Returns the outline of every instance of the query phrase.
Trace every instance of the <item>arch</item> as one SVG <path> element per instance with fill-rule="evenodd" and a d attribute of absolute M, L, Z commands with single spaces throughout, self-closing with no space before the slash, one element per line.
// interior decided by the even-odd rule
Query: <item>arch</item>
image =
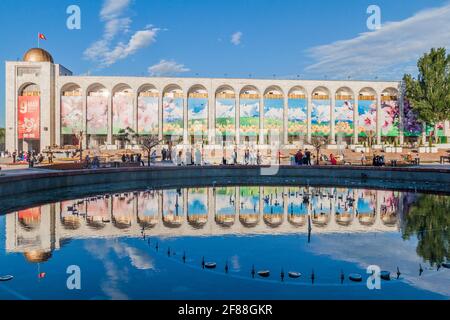
<path fill-rule="evenodd" d="M 284 123 L 284 98 L 285 98 L 283 90 L 278 86 L 272 85 L 267 88 L 264 92 L 264 110 L 263 108 L 264 116 L 264 144 L 278 143 L 282 144 Z"/>
<path fill-rule="evenodd" d="M 122 83 L 115 85 L 112 90 L 113 97 L 116 94 L 124 93 L 131 94 L 133 93 L 133 90 L 130 85 L 129 85 L 125 83 Z"/>
<path fill-rule="evenodd" d="M 207 89 L 203 85 L 197 84 L 192 86 L 188 89 L 187 114 L 189 142 L 193 145 L 199 144 L 201 145 L 207 143 L 208 139 L 208 135 L 207 134 L 209 121 L 208 120 L 209 98 Z"/>
<path fill-rule="evenodd" d="M 381 104 L 380 115 L 379 119 L 381 123 L 381 134 L 382 142 L 385 142 L 387 140 L 392 143 L 400 136 L 400 109 L 398 99 L 399 92 L 396 88 L 390 87 L 386 87 L 381 93 Z"/>
<path fill-rule="evenodd" d="M 283 224 L 283 214 L 265 214 L 263 217 L 263 219 L 266 225 L 271 228 L 276 228 Z"/>
<path fill-rule="evenodd" d="M 306 215 L 302 214 L 288 214 L 288 219 L 289 223 L 295 227 L 301 227 L 305 225 L 307 220 L 306 219 Z"/>
<path fill-rule="evenodd" d="M 61 88 L 60 93 L 60 132 L 62 145 L 66 146 L 68 145 L 75 146 L 79 146 L 79 136 L 77 136 L 80 132 L 84 130 L 84 98 L 82 89 L 80 85 L 73 82 L 64 84 Z"/>
<path fill-rule="evenodd" d="M 235 222 L 235 214 L 219 214 L 215 215 L 215 223 L 224 228 L 229 228 L 233 226 Z"/>
<path fill-rule="evenodd" d="M 334 111 L 335 127 L 335 132 L 338 137 L 352 137 L 354 130 L 354 113 L 355 109 L 354 100 L 354 93 L 352 89 L 344 86 L 337 89 L 335 93 L 335 107 Z"/>
<path fill-rule="evenodd" d="M 240 143 L 250 145 L 259 144 L 260 122 L 260 91 L 254 86 L 250 85 L 246 85 L 241 89 L 239 94 L 240 96 L 239 116 L 240 120 Z"/>
<path fill-rule="evenodd" d="M 141 219 L 138 215 L 137 221 L 140 227 L 145 230 L 153 229 L 158 223 L 158 217 L 152 216 L 146 216 L 142 218 Z"/>
<path fill-rule="evenodd" d="M 307 90 L 302 86 L 293 86 L 288 92 L 288 138 L 289 144 L 293 144 L 298 143 L 301 145 L 307 134 L 308 112 L 308 97 Z"/>
<path fill-rule="evenodd" d="M 110 91 L 102 84 L 100 83 L 93 83 L 86 88 L 86 110 L 87 144 L 89 148 L 96 148 L 106 142 L 108 131 L 108 111 Z"/>
<path fill-rule="evenodd" d="M 330 135 L 331 127 L 331 109 L 330 90 L 324 86 L 317 86 L 311 93 L 311 136 L 320 136 L 327 137 Z"/>
<path fill-rule="evenodd" d="M 97 95 L 109 96 L 109 92 L 105 85 L 104 85 L 100 83 L 93 83 L 88 86 L 86 90 L 86 96 Z"/>
<path fill-rule="evenodd" d="M 312 214 L 312 222 L 315 226 L 320 227 L 325 227 L 329 224 L 331 217 L 332 216 L 328 213 L 316 213 Z"/>
<path fill-rule="evenodd" d="M 80 85 L 76 83 L 72 82 L 70 82 L 65 84 L 61 87 L 60 94 L 62 96 L 66 95 L 64 94 L 69 94 L 70 96 L 70 92 L 73 95 L 82 95 L 82 89 Z"/>
<path fill-rule="evenodd" d="M 118 135 L 123 134 L 126 130 L 134 128 L 134 94 L 133 89 L 129 85 L 124 83 L 120 83 L 115 86 L 112 90 L 112 121 L 114 140 L 113 142 L 121 147 L 123 143 Z"/>
<path fill-rule="evenodd" d="M 137 113 L 137 130 L 138 134 L 143 135 L 150 135 L 157 136 L 159 133 L 160 120 L 159 117 L 159 97 L 160 93 L 158 89 L 152 84 L 143 84 L 138 88 L 137 93 L 138 98 Z"/>
<path fill-rule="evenodd" d="M 236 92 L 234 88 L 230 85 L 225 84 L 218 87 L 215 92 L 215 123 L 216 139 L 216 143 L 221 145 L 228 142 L 234 142 L 236 134 L 236 119 L 237 115 L 236 102 Z"/>
<path fill-rule="evenodd" d="M 163 90 L 163 117 L 162 126 L 164 139 L 166 143 L 179 143 L 183 140 L 184 132 L 184 117 L 186 116 L 184 113 L 184 93 L 182 89 L 179 85 L 173 84 L 168 84 Z"/>
<path fill-rule="evenodd" d="M 242 225 L 247 228 L 251 228 L 256 227 L 259 223 L 260 218 L 259 214 L 240 214 L 239 216 L 239 220 Z"/>
<path fill-rule="evenodd" d="M 358 131 L 358 135 L 362 138 L 369 140 L 372 140 L 376 133 L 377 113 L 377 94 L 376 90 L 370 87 L 365 87 L 360 89 L 358 93 Z M 370 145 L 371 142 L 372 141 L 368 141 Z"/>
<path fill-rule="evenodd" d="M 343 226 L 349 226 L 352 224 L 353 220 L 353 214 L 349 212 L 342 212 L 344 213 L 336 214 L 335 218 L 337 224 Z"/>
<path fill-rule="evenodd" d="M 225 84 L 220 86 L 216 89 L 215 94 L 216 97 L 221 94 L 231 94 L 235 95 L 236 94 L 236 90 L 231 85 Z"/>
<path fill-rule="evenodd" d="M 21 85 L 18 90 L 18 95 L 21 96 L 40 96 L 40 86 L 37 84 L 32 82 L 28 82 Z"/>

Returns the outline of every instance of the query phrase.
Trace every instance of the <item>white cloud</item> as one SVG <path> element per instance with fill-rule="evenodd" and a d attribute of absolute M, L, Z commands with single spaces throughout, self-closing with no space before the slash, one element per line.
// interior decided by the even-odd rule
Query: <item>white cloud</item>
<path fill-rule="evenodd" d="M 241 43 L 241 39 L 243 35 L 244 34 L 240 31 L 233 33 L 231 37 L 231 42 L 232 44 L 237 46 L 238 45 Z"/>
<path fill-rule="evenodd" d="M 131 1 L 132 0 L 105 0 L 100 13 L 100 17 L 104 20 L 108 20 L 116 18 L 121 15 L 123 11 L 127 9 Z"/>
<path fill-rule="evenodd" d="M 450 13 L 450 4 L 441 7 L 424 10 L 404 20 L 396 22 L 387 22 L 377 31 L 362 33 L 352 39 L 337 41 L 330 44 L 309 48 L 307 52 L 311 57 L 316 62 L 305 69 L 312 74 L 326 74 L 330 78 L 341 78 L 345 76 L 351 76 L 355 78 L 367 78 L 377 76 L 381 78 L 401 77 L 404 72 L 411 72 L 418 58 L 433 47 L 449 47 L 450 41 L 450 29 L 448 25 Z"/>
<path fill-rule="evenodd" d="M 148 70 L 149 73 L 154 76 L 173 75 L 190 71 L 190 69 L 186 68 L 183 64 L 179 64 L 172 60 L 168 61 L 163 59 L 158 63 L 154 65 L 149 67 Z"/>
<path fill-rule="evenodd" d="M 104 29 L 102 37 L 98 40 L 91 44 L 91 46 L 84 51 L 84 57 L 89 60 L 96 62 L 102 67 L 110 66 L 118 61 L 126 58 L 131 55 L 155 42 L 157 34 L 161 30 L 150 25 L 148 25 L 142 30 L 136 31 L 129 38 L 128 42 L 115 42 L 115 38 L 119 36 L 126 37 L 130 32 L 130 28 L 132 21 L 131 17 L 124 16 L 130 4 L 131 0 L 105 0 L 100 13 L 100 18 L 104 23 Z"/>

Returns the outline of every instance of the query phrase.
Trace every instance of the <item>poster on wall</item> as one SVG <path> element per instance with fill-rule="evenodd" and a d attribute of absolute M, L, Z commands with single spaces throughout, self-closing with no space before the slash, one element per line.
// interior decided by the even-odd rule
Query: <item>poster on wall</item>
<path fill-rule="evenodd" d="M 344 136 L 353 136 L 354 122 L 353 120 L 354 116 L 354 102 L 349 100 L 336 100 L 335 109 L 335 130 L 336 134 L 340 134 Z"/>
<path fill-rule="evenodd" d="M 18 96 L 18 140 L 23 139 L 36 140 L 40 139 L 40 96 Z"/>
<path fill-rule="evenodd" d="M 216 190 L 215 199 L 215 210 L 217 215 L 235 215 L 236 211 L 236 204 L 235 200 L 236 198 L 236 187 L 221 187 Z"/>
<path fill-rule="evenodd" d="M 188 127 L 189 135 L 197 135 L 202 136 L 206 135 L 208 127 L 208 98 L 188 98 Z"/>
<path fill-rule="evenodd" d="M 292 136 L 299 136 L 307 134 L 307 103 L 306 99 L 294 98 L 288 98 L 288 134 Z"/>
<path fill-rule="evenodd" d="M 236 124 L 235 118 L 236 116 L 235 99 L 222 99 L 220 98 L 216 100 L 216 134 L 219 136 L 224 136 L 228 137 L 231 136 L 235 136 Z"/>
<path fill-rule="evenodd" d="M 381 115 L 380 119 L 381 123 L 381 135 L 389 137 L 395 137 L 399 136 L 399 106 L 397 101 L 383 101 L 381 107 Z"/>
<path fill-rule="evenodd" d="M 87 134 L 98 135 L 107 135 L 108 119 L 108 98 L 101 96 L 87 96 Z"/>
<path fill-rule="evenodd" d="M 82 130 L 83 130 L 83 101 L 84 97 L 80 96 L 61 96 L 61 130 L 62 134 L 74 134 Z"/>
<path fill-rule="evenodd" d="M 159 197 L 157 192 L 152 192 L 148 194 L 145 194 L 147 193 L 141 194 L 138 198 L 138 206 L 137 204 L 138 215 L 141 219 L 145 217 L 157 217 L 159 213 Z"/>
<path fill-rule="evenodd" d="M 404 135 L 408 137 L 417 137 L 421 135 L 422 129 L 422 125 L 419 121 L 416 114 L 410 104 L 408 100 L 405 99 L 403 113 L 404 113 L 403 124 Z"/>
<path fill-rule="evenodd" d="M 138 98 L 138 134 L 144 134 L 158 135 L 158 97 L 150 97 L 142 96 Z"/>
<path fill-rule="evenodd" d="M 240 193 L 240 199 L 241 205 L 240 214 L 257 215 L 260 213 L 260 188 L 258 187 L 240 187 L 239 191 Z"/>
<path fill-rule="evenodd" d="M 113 134 L 119 134 L 120 130 L 124 130 L 127 128 L 133 128 L 133 97 L 128 95 L 118 95 L 113 97 Z"/>
<path fill-rule="evenodd" d="M 184 126 L 183 121 L 183 98 L 164 97 L 163 102 L 163 134 L 168 135 L 183 136 L 183 130 Z"/>
<path fill-rule="evenodd" d="M 259 133 L 259 121 L 260 113 L 259 109 L 260 107 L 260 103 L 259 99 L 240 99 L 240 132 L 241 136 L 246 137 L 244 136 L 249 136 L 256 137 Z"/>
<path fill-rule="evenodd" d="M 273 132 L 273 134 L 277 134 L 281 137 L 282 136 L 284 115 L 284 99 L 280 98 L 274 99 L 269 99 L 265 98 L 264 101 L 264 130 L 268 133 Z"/>
<path fill-rule="evenodd" d="M 363 137 L 367 136 L 369 132 L 372 132 L 374 137 L 376 130 L 376 108 L 377 110 L 376 100 L 359 100 L 358 105 L 358 112 L 359 116 L 358 127 L 358 132 L 359 136 Z"/>
<path fill-rule="evenodd" d="M 320 100 L 312 99 L 311 120 L 311 128 L 312 136 L 327 136 L 330 134 L 331 112 L 331 104 L 330 100 Z"/>

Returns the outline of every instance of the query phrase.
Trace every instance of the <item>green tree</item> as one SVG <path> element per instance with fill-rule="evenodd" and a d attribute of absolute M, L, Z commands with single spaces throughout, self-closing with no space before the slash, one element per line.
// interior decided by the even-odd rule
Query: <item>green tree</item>
<path fill-rule="evenodd" d="M 447 55 L 445 48 L 432 49 L 418 60 L 417 66 L 419 72 L 417 80 L 409 74 L 405 74 L 403 78 L 405 85 L 406 97 L 410 103 L 412 108 L 422 122 L 429 126 L 434 126 L 436 123 L 450 119 L 450 55 Z"/>
<path fill-rule="evenodd" d="M 4 145 L 5 143 L 5 130 L 4 128 L 0 128 L 0 145 Z"/>
<path fill-rule="evenodd" d="M 450 258 L 450 252 L 449 248 L 450 238 L 450 197 L 446 196 L 432 195 L 423 195 L 418 200 L 411 208 L 405 218 L 405 226 L 402 231 L 403 239 L 409 239 L 412 237 L 417 237 L 418 241 L 416 253 L 432 265 L 440 264 Z"/>
<path fill-rule="evenodd" d="M 125 129 L 120 129 L 117 134 L 117 138 L 121 143 L 120 147 L 122 148 L 125 147 L 126 143 L 130 143 L 135 135 L 135 131 L 132 128 L 128 127 Z"/>

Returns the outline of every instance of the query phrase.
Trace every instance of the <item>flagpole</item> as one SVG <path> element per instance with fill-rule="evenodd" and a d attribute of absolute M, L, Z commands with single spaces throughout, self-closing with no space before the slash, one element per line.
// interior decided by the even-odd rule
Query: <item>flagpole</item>
<path fill-rule="evenodd" d="M 40 48 L 40 37 L 38 32 L 38 48 Z"/>

